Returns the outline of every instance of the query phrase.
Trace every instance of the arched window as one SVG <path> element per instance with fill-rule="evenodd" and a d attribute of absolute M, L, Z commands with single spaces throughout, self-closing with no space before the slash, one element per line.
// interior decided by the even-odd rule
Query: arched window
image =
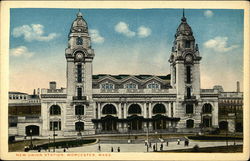
<path fill-rule="evenodd" d="M 102 110 L 102 114 L 117 114 L 117 112 L 115 106 L 111 104 L 108 104 L 104 106 Z"/>
<path fill-rule="evenodd" d="M 128 112 L 128 114 L 141 114 L 141 109 L 139 105 L 137 104 L 133 104 L 129 107 Z"/>
<path fill-rule="evenodd" d="M 212 105 L 208 103 L 207 103 L 205 104 L 204 104 L 202 109 L 203 111 L 203 113 L 211 113 L 212 111 Z"/>
<path fill-rule="evenodd" d="M 84 129 L 84 123 L 79 121 L 75 123 L 75 130 L 78 131 L 83 131 Z"/>
<path fill-rule="evenodd" d="M 108 83 L 103 83 L 105 84 L 101 84 L 101 89 L 114 89 L 114 84 Z"/>
<path fill-rule="evenodd" d="M 193 112 L 193 104 L 186 104 L 186 114 L 192 114 Z"/>
<path fill-rule="evenodd" d="M 187 83 L 191 83 L 191 66 L 186 66 L 186 81 Z"/>
<path fill-rule="evenodd" d="M 153 114 L 166 113 L 166 110 L 164 105 L 162 104 L 156 104 L 153 108 Z"/>
<path fill-rule="evenodd" d="M 194 126 L 194 120 L 190 119 L 186 121 L 186 127 L 189 128 L 193 128 Z"/>
<path fill-rule="evenodd" d="M 50 115 L 61 115 L 61 110 L 59 106 L 57 105 L 52 105 L 50 108 Z"/>
<path fill-rule="evenodd" d="M 84 115 L 84 106 L 80 105 L 76 105 L 78 106 L 75 106 L 75 115 Z"/>

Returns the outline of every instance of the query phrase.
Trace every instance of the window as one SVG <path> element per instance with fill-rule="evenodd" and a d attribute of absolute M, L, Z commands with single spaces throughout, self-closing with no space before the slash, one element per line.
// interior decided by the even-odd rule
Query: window
<path fill-rule="evenodd" d="M 82 45 L 83 43 L 83 39 L 81 37 L 77 37 L 76 45 L 77 44 L 78 45 Z"/>
<path fill-rule="evenodd" d="M 186 114 L 192 114 L 193 112 L 193 104 L 186 104 Z"/>
<path fill-rule="evenodd" d="M 186 121 L 186 127 L 189 128 L 193 128 L 194 126 L 194 120 L 189 119 L 189 120 Z"/>
<path fill-rule="evenodd" d="M 156 104 L 153 109 L 153 114 L 157 114 L 158 112 L 158 114 L 161 113 L 166 113 L 166 110 L 164 105 L 162 104 Z"/>
<path fill-rule="evenodd" d="M 102 84 L 101 87 L 103 89 L 114 89 L 114 85 L 110 83 L 104 83 L 106 84 Z"/>
<path fill-rule="evenodd" d="M 191 83 L 191 66 L 187 66 L 186 69 L 186 81 L 187 83 Z"/>
<path fill-rule="evenodd" d="M 78 64 L 77 67 L 77 82 L 80 83 L 82 82 L 82 64 Z"/>
<path fill-rule="evenodd" d="M 128 112 L 128 114 L 141 114 L 141 109 L 139 105 L 137 104 L 133 104 L 129 107 Z"/>
<path fill-rule="evenodd" d="M 8 124 L 10 125 L 8 126 L 13 127 L 17 127 L 17 123 L 15 122 L 13 122 Z"/>
<path fill-rule="evenodd" d="M 76 122 L 75 125 L 75 130 L 78 131 L 83 131 L 84 129 L 84 123 L 79 121 L 80 122 Z"/>
<path fill-rule="evenodd" d="M 57 131 L 61 130 L 61 121 L 50 121 L 50 131 L 54 131 L 53 130 Z"/>
<path fill-rule="evenodd" d="M 208 103 L 207 103 L 205 104 L 204 104 L 202 109 L 203 111 L 203 113 L 211 113 L 212 111 L 212 105 Z"/>
<path fill-rule="evenodd" d="M 151 89 L 159 89 L 160 87 L 160 85 L 156 83 L 153 82 L 153 83 L 148 84 L 148 88 Z"/>
<path fill-rule="evenodd" d="M 82 88 L 77 88 L 77 95 L 78 97 L 82 97 Z"/>
<path fill-rule="evenodd" d="M 84 115 L 84 106 L 80 105 L 76 105 L 78 106 L 75 106 L 75 115 Z"/>
<path fill-rule="evenodd" d="M 191 42 L 190 41 L 186 41 L 185 44 L 185 48 L 190 48 L 191 44 Z"/>
<path fill-rule="evenodd" d="M 111 104 L 108 104 L 104 106 L 102 110 L 102 114 L 117 114 L 117 112 L 115 106 Z"/>
<path fill-rule="evenodd" d="M 125 87 L 125 88 L 130 89 L 136 89 L 137 87 L 137 85 L 133 83 L 128 83 L 130 84 L 126 84 Z"/>
<path fill-rule="evenodd" d="M 190 100 L 191 96 L 191 88 L 189 87 L 187 87 L 187 98 L 189 98 Z"/>
<path fill-rule="evenodd" d="M 60 115 L 61 114 L 61 110 L 59 106 L 57 105 L 52 105 L 50 108 L 50 115 Z"/>

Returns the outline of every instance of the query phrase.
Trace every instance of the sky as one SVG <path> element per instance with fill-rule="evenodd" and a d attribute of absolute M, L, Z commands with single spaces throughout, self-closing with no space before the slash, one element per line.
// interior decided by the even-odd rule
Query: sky
<path fill-rule="evenodd" d="M 91 45 L 95 52 L 95 56 L 93 62 L 93 74 L 137 74 L 166 75 L 170 73 L 170 65 L 168 61 L 173 43 L 176 30 L 181 21 L 182 15 L 182 9 L 86 9 L 82 8 L 83 17 L 87 21 L 91 40 Z M 48 88 L 50 81 L 57 81 L 57 88 L 66 87 L 66 68 L 65 49 L 67 48 L 68 34 L 72 23 L 75 19 L 79 9 L 66 9 L 16 8 L 10 10 L 10 48 L 9 53 L 10 59 L 9 63 L 10 73 L 9 77 L 10 83 L 9 90 L 30 93 L 35 89 L 40 88 Z M 240 81 L 242 90 L 243 78 L 243 10 L 215 9 L 185 9 L 185 16 L 192 29 L 202 57 L 200 64 L 201 74 L 201 88 L 206 89 L 211 88 L 215 85 L 222 85 L 225 91 L 236 91 L 236 81 Z"/>

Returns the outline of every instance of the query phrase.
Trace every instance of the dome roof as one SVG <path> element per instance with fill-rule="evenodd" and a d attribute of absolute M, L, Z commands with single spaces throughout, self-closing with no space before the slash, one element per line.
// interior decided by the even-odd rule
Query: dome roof
<path fill-rule="evenodd" d="M 176 36 L 176 37 L 180 35 L 191 36 L 193 35 L 192 29 L 191 28 L 188 24 L 184 15 L 181 20 L 181 23 L 177 29 Z"/>
<path fill-rule="evenodd" d="M 77 13 L 77 17 L 73 22 L 71 28 L 71 33 L 76 32 L 83 32 L 87 33 L 88 31 L 87 32 L 88 27 L 87 23 L 83 18 L 83 16 L 81 12 L 80 11 Z"/>

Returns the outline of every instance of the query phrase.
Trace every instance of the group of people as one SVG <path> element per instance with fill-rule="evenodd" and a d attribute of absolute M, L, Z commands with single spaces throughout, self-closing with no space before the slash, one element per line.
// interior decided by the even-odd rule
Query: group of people
<path fill-rule="evenodd" d="M 184 142 L 184 146 L 189 146 L 189 140 L 186 139 Z M 153 151 L 158 151 L 157 148 L 157 144 L 156 142 L 153 146 Z M 149 146 L 147 147 L 151 148 L 151 142 L 147 143 L 149 144 L 145 143 L 145 146 Z M 160 151 L 163 151 L 163 143 L 161 143 L 160 146 Z M 180 145 L 181 141 L 180 139 L 177 139 L 177 145 Z M 164 142 L 166 143 L 166 146 L 169 146 L 169 141 Z"/>
<path fill-rule="evenodd" d="M 101 152 L 101 147 L 99 143 L 98 147 L 98 151 Z M 111 148 L 111 152 L 114 152 L 114 148 L 112 146 Z M 118 147 L 117 150 L 117 152 L 120 152 L 120 147 Z"/>

